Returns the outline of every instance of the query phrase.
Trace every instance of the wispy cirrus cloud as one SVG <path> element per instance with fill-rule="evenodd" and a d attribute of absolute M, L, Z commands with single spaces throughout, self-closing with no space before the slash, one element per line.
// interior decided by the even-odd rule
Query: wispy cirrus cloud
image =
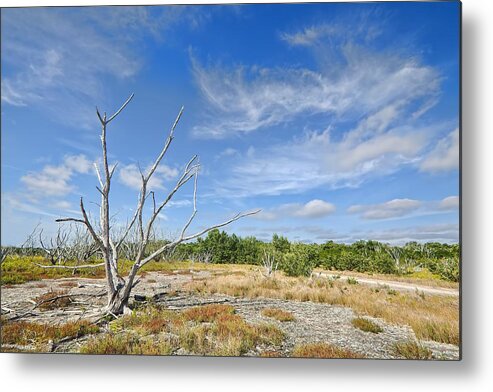
<path fill-rule="evenodd" d="M 127 81 L 137 74 L 142 67 L 145 56 L 140 43 L 146 38 L 163 39 L 177 24 L 184 23 L 191 26 L 198 26 L 206 17 L 206 13 L 196 13 L 194 8 L 178 7 L 67 7 L 63 8 L 28 8 L 6 9 L 2 10 L 2 59 L 4 63 L 2 79 L 2 101 L 6 104 L 16 106 L 32 106 L 65 125 L 87 128 L 95 124 L 94 107 L 96 102 L 100 104 L 109 100 L 104 90 L 111 81 Z"/>
<path fill-rule="evenodd" d="M 401 115 L 407 112 L 414 113 L 418 118 L 436 103 L 440 88 L 441 77 L 439 71 L 425 64 L 416 56 L 381 50 L 370 50 L 353 41 L 342 44 L 329 41 L 317 48 L 317 54 L 321 51 L 335 52 L 340 59 L 340 63 L 321 64 L 317 69 L 298 67 L 285 67 L 269 68 L 243 65 L 230 67 L 217 65 L 203 66 L 192 56 L 193 75 L 207 105 L 202 122 L 193 128 L 193 132 L 197 137 L 210 138 L 223 138 L 252 132 L 280 124 L 288 123 L 301 116 L 322 115 L 337 121 L 353 120 L 372 115 L 391 105 L 399 107 Z"/>
<path fill-rule="evenodd" d="M 357 127 L 352 131 L 348 132 L 343 139 L 333 140 L 330 129 L 320 132 L 308 132 L 287 142 L 250 150 L 235 158 L 230 167 L 230 172 L 227 179 L 217 184 L 217 194 L 239 197 L 263 195 L 296 194 L 324 186 L 330 189 L 346 187 L 356 187 L 366 180 L 390 174 L 405 166 L 415 166 L 419 161 L 420 155 L 428 144 L 430 139 L 438 130 L 433 127 L 418 127 L 403 126 L 388 129 L 384 132 L 375 132 L 371 135 L 361 134 L 361 128 Z"/>
<path fill-rule="evenodd" d="M 420 165 L 420 170 L 434 173 L 439 172 L 454 170 L 459 168 L 459 129 L 457 128 L 438 141 L 433 149 L 423 160 Z"/>

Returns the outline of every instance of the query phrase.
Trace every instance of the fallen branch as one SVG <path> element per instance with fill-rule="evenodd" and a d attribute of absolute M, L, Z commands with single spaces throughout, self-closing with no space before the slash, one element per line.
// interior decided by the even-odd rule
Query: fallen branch
<path fill-rule="evenodd" d="M 37 263 L 33 263 L 36 265 L 41 268 L 45 268 L 47 269 L 51 268 L 66 269 L 76 269 L 91 268 L 95 268 L 100 267 L 106 265 L 103 263 L 95 264 L 91 264 L 74 266 L 54 265 L 44 265 Z"/>

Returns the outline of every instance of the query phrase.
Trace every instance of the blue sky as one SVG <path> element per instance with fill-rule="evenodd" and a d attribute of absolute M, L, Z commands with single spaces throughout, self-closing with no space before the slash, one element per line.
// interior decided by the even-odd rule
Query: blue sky
<path fill-rule="evenodd" d="M 133 92 L 136 97 L 108 129 L 110 161 L 118 164 L 111 195 L 113 221 L 124 222 L 135 208 L 138 190 L 138 165 L 145 169 L 156 157 L 182 104 L 186 107 L 171 148 L 152 184 L 158 201 L 166 196 L 190 157 L 198 153 L 202 167 L 199 179 L 198 214 L 191 231 L 225 220 L 237 212 L 261 208 L 260 214 L 231 224 L 226 231 L 267 240 L 276 232 L 296 241 L 315 242 L 373 239 L 396 244 L 411 241 L 458 242 L 459 172 L 459 82 L 459 4 L 455 2 L 426 3 L 354 3 L 220 6 L 114 7 L 3 9 L 2 16 L 2 244 L 20 244 L 39 222 L 47 234 L 56 230 L 55 218 L 78 215 L 78 200 L 82 195 L 93 216 L 97 216 L 98 193 L 93 163 L 99 159 L 99 126 L 94 106 L 111 114 Z M 174 236 L 192 211 L 192 186 L 186 186 L 175 196 L 173 205 L 165 210 L 159 224 L 163 234 Z"/>

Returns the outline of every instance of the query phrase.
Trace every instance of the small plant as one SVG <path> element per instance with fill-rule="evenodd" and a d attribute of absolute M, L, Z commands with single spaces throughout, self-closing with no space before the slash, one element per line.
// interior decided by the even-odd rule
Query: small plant
<path fill-rule="evenodd" d="M 425 300 L 425 293 L 423 291 L 419 291 L 416 287 L 416 292 L 415 290 L 417 297 L 418 295 L 421 299 Z"/>
<path fill-rule="evenodd" d="M 398 292 L 396 290 L 392 289 L 388 288 L 390 289 L 387 289 L 387 294 L 390 295 L 394 296 L 398 295 Z"/>
<path fill-rule="evenodd" d="M 354 327 L 366 332 L 369 332 L 377 334 L 383 332 L 383 329 L 378 325 L 374 322 L 366 318 L 361 317 L 357 317 L 352 320 L 352 324 Z"/>
<path fill-rule="evenodd" d="M 433 354 L 431 350 L 414 341 L 409 341 L 411 342 L 398 343 L 394 345 L 394 354 L 399 357 L 402 357 L 406 359 L 414 359 L 418 360 L 429 359 L 433 359 Z"/>
<path fill-rule="evenodd" d="M 355 279 L 357 278 L 349 277 L 347 279 L 347 283 L 350 285 L 357 285 L 358 283 L 359 282 Z"/>
<path fill-rule="evenodd" d="M 305 358 L 332 358 L 337 359 L 362 358 L 366 358 L 362 355 L 349 350 L 325 343 L 311 343 L 309 344 L 299 345 L 295 347 L 292 353 L 292 357 Z"/>
<path fill-rule="evenodd" d="M 293 314 L 287 311 L 281 310 L 283 309 L 273 308 L 265 308 L 261 311 L 262 315 L 266 317 L 270 317 L 282 322 L 292 321 L 296 320 Z"/>

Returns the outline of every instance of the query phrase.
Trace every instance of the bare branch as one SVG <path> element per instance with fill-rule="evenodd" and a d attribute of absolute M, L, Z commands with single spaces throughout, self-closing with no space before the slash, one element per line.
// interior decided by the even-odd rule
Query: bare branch
<path fill-rule="evenodd" d="M 182 236 L 178 239 L 174 241 L 163 246 L 144 259 L 139 263 L 139 268 L 143 266 L 165 251 L 167 249 L 172 248 L 183 242 L 199 237 L 206 233 L 210 231 L 227 225 L 231 223 L 244 217 L 256 214 L 261 211 L 260 209 L 255 211 L 244 213 L 239 213 L 230 219 L 226 221 L 216 225 L 212 226 L 192 235 L 185 237 Z"/>
<path fill-rule="evenodd" d="M 99 182 L 101 187 L 104 187 L 104 183 L 103 183 L 101 175 L 98 164 L 96 163 L 98 162 L 94 162 L 94 165 Z"/>
<path fill-rule="evenodd" d="M 132 99 L 134 97 L 134 93 L 132 93 L 128 99 L 125 102 L 109 119 L 105 121 L 105 124 L 109 124 L 114 118 L 118 116 L 121 112 L 128 104 Z"/>
<path fill-rule="evenodd" d="M 149 180 L 157 168 L 168 149 L 173 139 L 174 135 L 174 131 L 182 115 L 184 110 L 184 106 L 182 106 L 172 126 L 169 134 L 164 146 L 162 150 L 156 159 L 149 172 L 147 175 L 146 180 L 147 181 Z"/>
<path fill-rule="evenodd" d="M 193 211 L 189 219 L 183 228 L 181 233 L 180 238 L 184 237 L 186 231 L 192 222 L 196 215 L 197 211 L 196 203 L 197 199 L 197 188 L 198 172 L 195 172 L 194 176 L 195 176 L 194 182 L 193 203 Z"/>
<path fill-rule="evenodd" d="M 104 125 L 104 121 L 100 113 L 98 108 L 96 106 L 96 112 L 99 119 L 102 125 Z"/>

